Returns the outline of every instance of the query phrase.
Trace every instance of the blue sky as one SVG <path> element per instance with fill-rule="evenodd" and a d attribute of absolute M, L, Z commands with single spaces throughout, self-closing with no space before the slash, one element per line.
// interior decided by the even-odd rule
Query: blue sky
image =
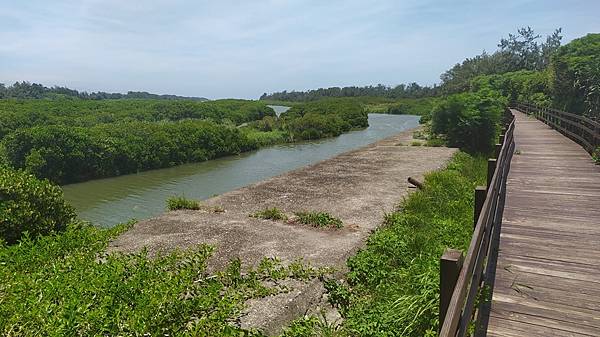
<path fill-rule="evenodd" d="M 590 32 L 600 32 L 600 0 L 580 1 L 428 1 L 372 1 L 358 0 L 336 1 L 285 1 L 281 0 L 229 1 L 195 1 L 171 0 L 143 1 L 121 0 L 0 0 L 0 82 L 8 84 L 23 80 L 90 91 L 124 92 L 134 90 L 216 98 L 233 97 L 256 98 L 264 92 L 336 86 L 381 84 L 392 85 L 415 81 L 422 84 L 437 83 L 442 72 L 463 59 L 485 50 L 494 51 L 500 38 L 522 26 L 529 25 L 544 36 L 560 26 L 567 41 Z"/>

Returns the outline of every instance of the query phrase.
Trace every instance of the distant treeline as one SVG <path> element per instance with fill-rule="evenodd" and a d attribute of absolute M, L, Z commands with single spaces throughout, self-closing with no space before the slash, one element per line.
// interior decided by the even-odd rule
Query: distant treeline
<path fill-rule="evenodd" d="M 85 91 L 81 92 L 70 88 L 57 86 L 49 87 L 40 84 L 23 81 L 24 82 L 17 82 L 10 86 L 0 83 L 0 99 L 6 98 L 29 99 L 55 98 L 64 97 L 74 97 L 82 99 L 100 100 L 107 99 L 154 99 L 177 100 L 179 99 L 204 101 L 208 99 L 201 97 L 188 97 L 173 95 L 163 95 L 153 94 L 146 92 L 140 92 L 130 91 L 125 94 L 120 93 L 94 92 L 89 93 Z"/>
<path fill-rule="evenodd" d="M 137 99 L 103 100 L 99 101 L 75 99 L 43 100 L 28 100 L 6 99 L 0 101 L 0 140 L 9 133 L 16 130 L 41 125 L 58 125 L 88 127 L 99 124 L 132 121 L 146 121 L 150 122 L 169 121 L 177 121 L 187 119 L 206 119 L 222 123 L 238 125 L 247 122 L 261 119 L 266 116 L 275 116 L 274 111 L 261 102 L 229 99 L 203 102 L 182 100 L 170 101 L 147 99 Z"/>
<path fill-rule="evenodd" d="M 312 101 L 324 98 L 355 97 L 362 97 L 366 96 L 375 97 L 398 98 L 418 98 L 436 95 L 440 93 L 439 87 L 435 86 L 432 87 L 422 86 L 414 82 L 407 85 L 403 84 L 393 87 L 383 85 L 358 87 L 358 86 L 322 88 L 305 91 L 287 91 L 277 92 L 269 94 L 265 93 L 260 97 L 260 100 L 291 101 Z"/>

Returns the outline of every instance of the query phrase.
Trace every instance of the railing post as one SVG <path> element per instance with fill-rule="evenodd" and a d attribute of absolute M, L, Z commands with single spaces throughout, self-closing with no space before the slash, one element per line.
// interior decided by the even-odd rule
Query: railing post
<path fill-rule="evenodd" d="M 502 142 L 498 144 L 495 144 L 494 154 L 496 159 L 498 159 L 501 151 L 502 149 Z"/>
<path fill-rule="evenodd" d="M 440 260 L 440 286 L 439 329 L 443 326 L 444 321 L 460 272 L 462 268 L 464 258 L 462 253 L 460 250 L 450 249 L 447 248 L 442 256 Z"/>
<path fill-rule="evenodd" d="M 477 186 L 475 189 L 474 215 L 474 228 L 476 225 L 482 210 L 484 202 L 485 202 L 487 192 L 487 188 L 484 186 Z"/>
<path fill-rule="evenodd" d="M 497 160 L 495 159 L 488 159 L 487 178 L 487 186 L 488 188 L 492 188 L 491 184 L 493 176 L 494 173 L 496 168 L 496 164 Z"/>

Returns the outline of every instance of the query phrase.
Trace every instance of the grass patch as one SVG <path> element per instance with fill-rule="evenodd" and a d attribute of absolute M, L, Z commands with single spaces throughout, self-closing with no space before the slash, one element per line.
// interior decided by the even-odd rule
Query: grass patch
<path fill-rule="evenodd" d="M 10 246 L 0 245 L 0 335 L 9 336 L 263 336 L 259 331 L 241 329 L 235 324 L 247 300 L 289 291 L 280 281 L 291 278 L 306 281 L 330 272 L 324 269 L 314 269 L 300 260 L 285 266 L 277 259 L 263 259 L 258 266 L 243 272 L 241 262 L 234 259 L 224 271 L 209 273 L 206 269 L 206 263 L 213 251 L 212 247 L 203 244 L 189 250 L 159 255 L 150 259 L 145 251 L 135 254 L 105 253 L 108 242 L 126 229 L 125 224 L 109 229 L 101 229 L 81 223 L 70 224 L 63 233 L 39 237 L 35 240 L 25 237 L 20 243 Z"/>
<path fill-rule="evenodd" d="M 271 208 L 267 208 L 261 211 L 256 212 L 250 215 L 250 217 L 272 220 L 276 221 L 279 220 L 287 220 L 288 218 L 284 212 L 279 209 L 275 207 Z"/>
<path fill-rule="evenodd" d="M 384 225 L 369 237 L 366 247 L 348 260 L 349 271 L 342 283 L 332 280 L 325 282 L 331 304 L 337 307 L 345 321 L 335 334 L 346 336 L 435 336 L 438 328 L 439 276 L 439 259 L 446 247 L 466 250 L 470 241 L 473 225 L 473 191 L 476 186 L 486 183 L 486 161 L 484 157 L 473 157 L 460 151 L 452 159 L 447 168 L 426 175 L 423 190 L 416 191 L 403 200 L 398 211 L 386 215 Z"/>
<path fill-rule="evenodd" d="M 439 138 L 431 138 L 426 141 L 425 146 L 432 147 L 440 147 L 445 146 L 445 142 L 443 139 Z"/>
<path fill-rule="evenodd" d="M 415 140 L 411 142 L 411 146 L 421 146 L 422 144 L 423 143 L 417 140 Z"/>
<path fill-rule="evenodd" d="M 314 227 L 325 228 L 343 228 L 343 222 L 339 219 L 326 212 L 304 211 L 299 212 L 295 212 L 296 217 L 298 222 L 303 224 L 310 225 Z"/>
<path fill-rule="evenodd" d="M 172 211 L 173 210 L 180 210 L 184 209 L 193 210 L 198 210 L 202 207 L 199 201 L 188 199 L 184 196 L 171 196 L 167 201 L 167 209 Z"/>
<path fill-rule="evenodd" d="M 598 147 L 594 152 L 592 156 L 592 157 L 595 162 L 595 163 L 600 165 L 600 147 Z"/>

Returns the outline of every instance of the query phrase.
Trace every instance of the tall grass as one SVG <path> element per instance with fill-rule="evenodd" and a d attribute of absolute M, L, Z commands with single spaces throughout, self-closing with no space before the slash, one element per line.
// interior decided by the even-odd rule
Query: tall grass
<path fill-rule="evenodd" d="M 439 259 L 446 247 L 466 250 L 472 234 L 473 224 L 473 191 L 476 186 L 485 183 L 485 159 L 471 156 L 461 152 L 455 155 L 446 169 L 428 174 L 425 178 L 425 188 L 411 194 L 400 205 L 400 210 L 387 215 L 383 226 L 370 237 L 366 247 L 348 260 L 349 272 L 344 283 L 330 282 L 326 284 L 332 304 L 336 305 L 345 319 L 341 329 L 344 335 L 355 336 L 411 336 L 436 335 L 438 323 L 439 281 Z"/>

